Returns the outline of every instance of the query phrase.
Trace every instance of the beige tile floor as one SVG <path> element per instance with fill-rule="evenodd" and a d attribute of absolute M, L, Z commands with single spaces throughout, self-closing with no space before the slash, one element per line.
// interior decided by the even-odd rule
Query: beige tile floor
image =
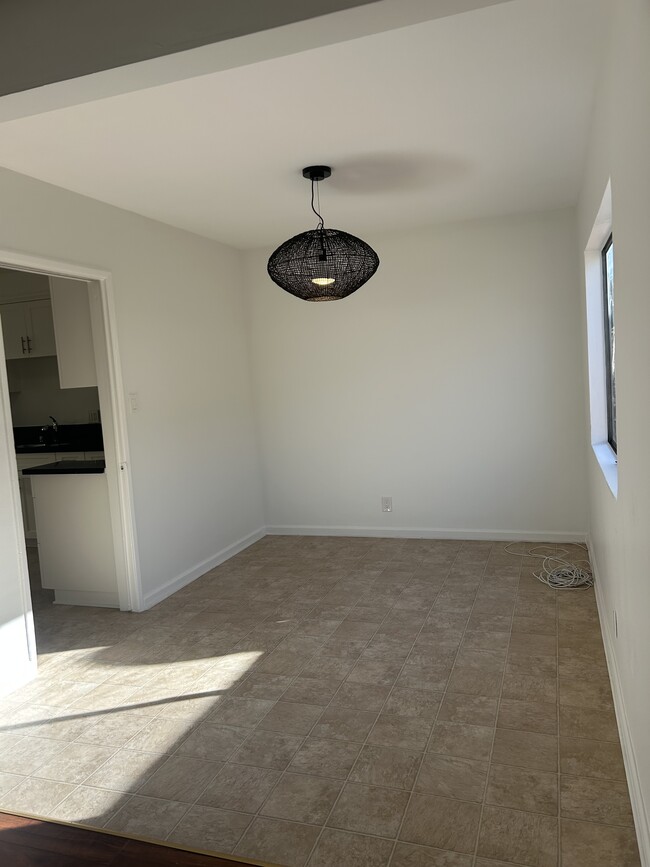
<path fill-rule="evenodd" d="M 504 543 L 330 538 L 268 537 L 145 614 L 54 606 L 46 592 L 34 592 L 41 669 L 38 679 L 0 703 L 0 807 L 267 861 L 290 867 L 500 867 L 631 867 L 639 861 L 593 590 L 554 593 L 531 576 L 538 561 L 506 553 Z M 568 545 L 570 557 L 583 558 L 584 550 Z"/>

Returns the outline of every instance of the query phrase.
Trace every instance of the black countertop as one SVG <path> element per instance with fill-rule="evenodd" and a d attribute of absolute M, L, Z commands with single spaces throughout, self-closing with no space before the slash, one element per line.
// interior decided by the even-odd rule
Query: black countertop
<path fill-rule="evenodd" d="M 71 452 L 76 453 L 87 451 L 84 447 L 67 443 L 55 444 L 51 444 L 29 443 L 31 444 L 16 445 L 15 450 L 16 454 L 20 455 L 25 454 L 46 454 Z"/>
<path fill-rule="evenodd" d="M 16 454 L 60 453 L 71 452 L 104 451 L 101 424 L 84 424 L 72 425 L 60 424 L 56 434 L 50 429 L 43 433 L 40 427 L 31 426 L 25 427 L 13 427 Z M 46 441 L 41 442 L 41 438 Z"/>
<path fill-rule="evenodd" d="M 57 462 L 40 465 L 22 470 L 22 475 L 79 474 L 89 474 L 104 473 L 105 469 L 105 460 L 62 460 Z"/>

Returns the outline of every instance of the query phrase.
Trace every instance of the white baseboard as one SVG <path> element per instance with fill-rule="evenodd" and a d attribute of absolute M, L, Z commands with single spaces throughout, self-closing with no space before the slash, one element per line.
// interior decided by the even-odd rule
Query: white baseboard
<path fill-rule="evenodd" d="M 55 590 L 55 604 L 87 606 L 96 607 L 106 607 L 119 609 L 119 598 L 117 593 L 94 591 L 77 591 Z"/>
<path fill-rule="evenodd" d="M 423 528 L 390 528 L 386 527 L 281 525 L 260 528 L 191 568 L 154 591 L 144 595 L 143 611 L 149 609 L 209 571 L 261 539 L 266 535 L 288 535 L 395 538 L 450 539 L 549 542 L 584 542 L 586 537 L 585 532 L 563 532 L 472 530 L 433 529 Z"/>
<path fill-rule="evenodd" d="M 644 801 L 634 746 L 631 735 L 619 673 L 614 643 L 610 628 L 610 612 L 608 611 L 599 579 L 598 569 L 591 540 L 587 539 L 591 565 L 594 578 L 594 585 L 602 635 L 611 685 L 623 756 L 639 848 L 642 867 L 650 867 L 650 817 Z"/>
<path fill-rule="evenodd" d="M 149 609 L 209 571 L 261 539 L 266 535 L 266 529 L 262 527 L 230 545 L 181 574 L 156 590 L 144 595 L 144 610 Z"/>
<path fill-rule="evenodd" d="M 344 526 L 325 526 L 281 525 L 266 527 L 266 533 L 270 535 L 297 535 L 361 537 L 406 538 L 505 541 L 527 541 L 556 543 L 585 542 L 586 533 L 582 531 L 559 532 L 555 531 L 505 531 L 491 530 L 390 527 Z"/>

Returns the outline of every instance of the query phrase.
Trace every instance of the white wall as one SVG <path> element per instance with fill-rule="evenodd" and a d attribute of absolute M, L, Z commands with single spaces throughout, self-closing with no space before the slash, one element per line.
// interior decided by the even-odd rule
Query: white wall
<path fill-rule="evenodd" d="M 113 276 L 125 391 L 139 393 L 139 410 L 127 417 L 135 514 L 145 598 L 153 598 L 172 589 L 174 581 L 195 567 L 204 572 L 216 554 L 263 526 L 257 450 L 254 434 L 240 253 L 216 243 L 11 172 L 0 169 L 0 248 L 111 271 Z"/>
<path fill-rule="evenodd" d="M 572 210 L 458 224 L 396 236 L 366 238 L 380 253 L 381 268 L 367 285 L 343 302 L 310 305 L 285 293 L 270 281 L 265 270 L 269 250 L 247 254 L 253 358 L 267 506 L 267 524 L 273 528 L 381 532 L 413 531 L 449 534 L 554 538 L 586 532 L 581 350 L 575 220 Z M 381 495 L 393 496 L 393 514 L 380 512 Z"/>
<path fill-rule="evenodd" d="M 644 864 L 650 864 L 650 690 L 648 686 L 650 591 L 650 472 L 648 376 L 650 369 L 650 304 L 648 250 L 650 237 L 650 4 L 645 0 L 614 0 L 609 52 L 604 66 L 593 121 L 590 146 L 579 207 L 579 257 L 583 255 L 607 182 L 611 176 L 613 234 L 615 249 L 615 284 L 618 480 L 618 498 L 614 498 L 590 448 L 588 465 L 591 544 L 597 570 L 597 588 L 617 704 L 640 845 L 645 854 Z M 618 617 L 618 638 L 613 637 L 610 628 L 614 608 Z"/>

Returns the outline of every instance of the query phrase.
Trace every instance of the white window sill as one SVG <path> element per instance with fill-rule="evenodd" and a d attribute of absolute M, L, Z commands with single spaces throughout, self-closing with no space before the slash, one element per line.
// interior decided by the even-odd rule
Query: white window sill
<path fill-rule="evenodd" d="M 610 445 L 606 442 L 592 444 L 593 451 L 607 483 L 614 497 L 617 497 L 618 491 L 618 472 L 617 457 Z"/>

